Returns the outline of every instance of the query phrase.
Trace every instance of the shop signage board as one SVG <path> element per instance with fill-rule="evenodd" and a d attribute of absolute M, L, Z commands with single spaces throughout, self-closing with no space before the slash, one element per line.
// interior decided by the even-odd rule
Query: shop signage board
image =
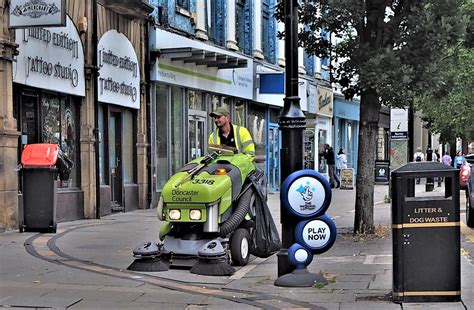
<path fill-rule="evenodd" d="M 331 89 L 329 88 L 318 85 L 317 88 L 317 103 L 318 109 L 317 113 L 321 115 L 326 115 L 324 116 L 332 117 L 333 115 L 333 93 Z"/>
<path fill-rule="evenodd" d="M 252 58 L 248 58 L 241 54 L 235 53 L 177 35 L 157 28 L 150 36 L 151 45 L 155 50 L 187 47 L 206 50 L 247 60 L 247 66 L 242 68 L 236 68 L 218 69 L 215 67 L 209 67 L 205 65 L 197 65 L 194 63 L 187 63 L 183 61 L 173 61 L 164 57 L 157 57 L 156 62 L 151 71 L 151 80 L 192 88 L 248 99 L 253 99 L 254 93 L 254 66 Z"/>
<path fill-rule="evenodd" d="M 16 28 L 41 27 L 62 26 L 66 26 L 66 7 L 65 0 L 11 0 L 10 5 L 9 28 Z"/>
<path fill-rule="evenodd" d="M 404 139 L 408 139 L 408 109 L 390 109 L 390 124 L 391 140 Z"/>
<path fill-rule="evenodd" d="M 125 35 L 114 30 L 110 30 L 103 34 L 98 43 L 98 65 L 99 69 L 98 84 L 98 101 L 123 106 L 135 109 L 140 109 L 140 71 L 138 59 L 134 48 L 132 44 Z"/>
<path fill-rule="evenodd" d="M 16 62 L 13 62 L 13 82 L 72 95 L 85 96 L 84 59 L 84 55 L 82 43 L 78 32 L 71 19 L 67 16 L 66 27 L 41 28 L 41 27 L 22 29 L 16 29 L 16 42 L 18 45 L 19 54 Z"/>
<path fill-rule="evenodd" d="M 341 183 L 340 185 L 341 189 L 353 189 L 354 183 L 354 169 L 352 168 L 348 168 L 344 169 L 341 169 L 341 173 L 340 177 L 341 179 Z"/>

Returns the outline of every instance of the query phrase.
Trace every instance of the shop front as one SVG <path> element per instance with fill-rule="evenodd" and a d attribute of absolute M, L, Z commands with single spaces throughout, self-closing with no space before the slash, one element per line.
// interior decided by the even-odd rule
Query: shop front
<path fill-rule="evenodd" d="M 85 94 L 84 63 L 84 52 L 80 36 L 72 20 L 68 16 L 64 27 L 16 29 L 16 41 L 19 53 L 13 67 L 13 88 L 14 98 L 13 103 L 14 115 L 17 120 L 18 130 L 21 134 L 19 139 L 18 158 L 21 156 L 21 152 L 26 144 L 41 143 L 51 143 L 58 144 L 61 150 L 74 164 L 68 180 L 58 181 L 57 222 L 84 218 L 84 196 L 81 186 L 80 136 L 81 108 L 82 101 Z M 23 185 L 19 176 L 19 205 L 21 209 Z"/>
<path fill-rule="evenodd" d="M 267 185 L 269 192 L 279 192 L 281 183 L 280 172 L 281 163 L 280 152 L 282 147 L 281 142 L 281 131 L 278 124 L 280 113 L 284 105 L 284 73 L 283 69 L 274 67 L 267 64 L 255 62 L 255 74 L 257 78 L 255 86 L 256 90 L 255 102 L 251 103 L 252 110 L 260 111 L 259 115 L 253 116 L 253 113 L 249 112 L 249 119 L 254 121 L 249 124 L 250 130 L 256 143 L 258 159 L 257 164 L 262 169 L 264 169 L 267 180 Z M 298 91 L 300 98 L 300 107 L 305 113 L 308 109 L 309 95 L 309 80 L 300 77 Z M 254 122 L 257 119 L 259 123 Z M 252 124 L 259 124 L 257 126 Z"/>
<path fill-rule="evenodd" d="M 99 140 L 99 171 L 101 202 L 100 207 L 102 215 L 118 211 L 130 211 L 138 208 L 139 204 L 136 164 L 137 160 L 137 135 L 137 112 L 140 108 L 140 64 L 133 45 L 125 35 L 115 30 L 109 30 L 102 35 L 98 43 L 97 54 L 99 73 L 97 80 L 99 105 L 98 110 Z"/>
<path fill-rule="evenodd" d="M 347 163 L 348 168 L 354 168 L 354 171 L 357 172 L 358 144 L 359 117 L 360 103 L 357 99 L 351 100 L 347 100 L 340 94 L 334 94 L 334 150 L 336 154 L 343 148 L 346 151 Z"/>
<path fill-rule="evenodd" d="M 231 120 L 235 124 L 259 130 L 262 125 L 260 111 L 248 105 L 253 97 L 253 60 L 243 55 L 183 37 L 183 36 L 159 29 L 150 32 L 150 51 L 152 55 L 151 83 L 151 149 L 152 203 L 157 201 L 159 193 L 169 177 L 188 161 L 206 154 L 208 137 L 211 131 L 215 129 L 213 120 L 208 114 L 219 106 L 227 106 L 231 113 Z M 257 163 L 259 157 L 257 149 Z"/>
<path fill-rule="evenodd" d="M 332 124 L 333 118 L 333 93 L 331 88 L 317 85 L 317 107 L 315 128 L 314 139 L 317 146 L 318 158 L 317 162 L 315 163 L 318 172 L 319 172 L 328 178 L 328 169 L 326 161 L 322 155 L 324 148 L 324 144 L 328 144 L 335 148 L 332 144 L 333 138 Z"/>

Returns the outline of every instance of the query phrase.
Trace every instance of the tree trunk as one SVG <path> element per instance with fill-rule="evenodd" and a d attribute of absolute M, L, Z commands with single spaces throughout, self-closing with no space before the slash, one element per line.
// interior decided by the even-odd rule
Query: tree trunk
<path fill-rule="evenodd" d="M 380 104 L 378 100 L 378 96 L 375 90 L 369 90 L 361 93 L 360 112 L 359 145 L 358 150 L 359 154 L 358 159 L 358 168 L 356 180 L 356 196 L 355 207 L 354 234 L 374 234 L 374 173 L 376 153 L 376 147 L 378 128 L 378 121 L 380 109 Z"/>

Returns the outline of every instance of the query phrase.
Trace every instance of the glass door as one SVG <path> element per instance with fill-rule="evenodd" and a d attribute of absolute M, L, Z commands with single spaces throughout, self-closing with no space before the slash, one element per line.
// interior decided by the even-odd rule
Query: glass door
<path fill-rule="evenodd" d="M 267 171 L 268 181 L 268 185 L 270 192 L 275 192 L 279 191 L 280 187 L 280 158 L 281 138 L 281 134 L 278 125 L 274 124 L 269 124 L 267 155 L 268 161 Z"/>
<path fill-rule="evenodd" d="M 193 160 L 199 157 L 204 156 L 207 139 L 206 120 L 205 112 L 199 111 L 195 111 L 189 110 L 188 119 L 188 161 Z"/>
<path fill-rule="evenodd" d="M 110 112 L 109 125 L 108 131 L 109 141 L 109 169 L 110 173 L 111 195 L 111 203 L 112 211 L 123 211 L 122 200 L 122 167 L 121 162 L 122 156 L 121 152 L 122 148 L 121 127 L 121 114 L 118 112 Z"/>

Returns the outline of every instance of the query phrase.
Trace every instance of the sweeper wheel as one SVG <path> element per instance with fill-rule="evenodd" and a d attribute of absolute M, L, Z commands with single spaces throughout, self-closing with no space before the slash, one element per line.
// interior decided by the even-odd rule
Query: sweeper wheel
<path fill-rule="evenodd" d="M 250 235 L 247 229 L 243 228 L 239 228 L 233 233 L 230 246 L 231 257 L 233 265 L 238 266 L 244 266 L 248 263 L 250 255 Z"/>

